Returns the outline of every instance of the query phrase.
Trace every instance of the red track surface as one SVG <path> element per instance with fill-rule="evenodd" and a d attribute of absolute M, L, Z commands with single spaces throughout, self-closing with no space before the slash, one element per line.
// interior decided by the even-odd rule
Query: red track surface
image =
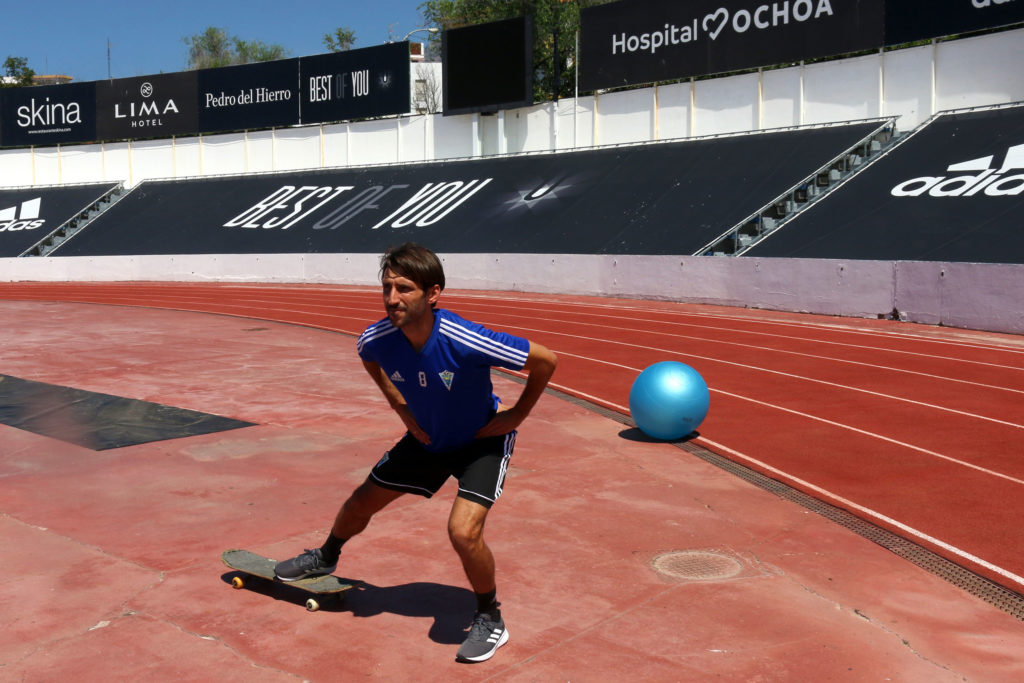
<path fill-rule="evenodd" d="M 483 324 L 527 336 L 552 348 L 561 357 L 555 387 L 625 413 L 628 391 L 636 373 L 655 361 L 678 360 L 698 368 L 711 389 L 711 409 L 697 443 L 887 528 L 1017 592 L 1024 592 L 1024 532 L 1019 522 L 1024 516 L 1024 341 L 1018 337 L 881 321 L 844 319 L 671 303 L 507 293 L 445 292 L 442 305 Z M 219 313 L 298 324 L 355 335 L 381 315 L 379 292 L 372 288 L 288 285 L 17 283 L 0 285 L 0 298 L 103 303 Z"/>

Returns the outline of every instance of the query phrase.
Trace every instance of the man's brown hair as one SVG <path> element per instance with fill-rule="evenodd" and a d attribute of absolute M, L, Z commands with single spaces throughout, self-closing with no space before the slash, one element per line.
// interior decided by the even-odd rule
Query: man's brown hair
<path fill-rule="evenodd" d="M 389 247 L 381 258 L 379 276 L 381 280 L 389 269 L 395 274 L 413 281 L 425 291 L 437 283 L 443 291 L 445 287 L 445 276 L 442 264 L 436 254 L 427 248 L 412 242 L 408 242 L 395 247 Z"/>

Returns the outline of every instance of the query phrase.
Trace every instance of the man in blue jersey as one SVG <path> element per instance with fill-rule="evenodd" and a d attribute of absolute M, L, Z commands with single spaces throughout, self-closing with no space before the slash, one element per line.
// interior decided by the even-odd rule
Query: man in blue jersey
<path fill-rule="evenodd" d="M 460 485 L 447 522 L 449 536 L 479 603 L 468 637 L 455 656 L 459 662 L 486 661 L 509 639 L 496 597 L 494 558 L 482 535 L 488 511 L 501 494 L 518 427 L 532 410 L 556 368 L 556 355 L 543 346 L 520 337 L 493 331 L 436 306 L 446 281 L 438 256 L 422 246 L 409 243 L 388 250 L 381 259 L 380 275 L 387 317 L 367 328 L 357 341 L 357 350 L 365 368 L 403 422 L 408 432 L 375 466 L 368 477 L 343 504 L 324 545 L 277 565 L 278 578 L 288 581 L 335 571 L 343 543 L 365 529 L 373 515 L 406 492 L 430 497 L 453 475 Z M 498 412 L 498 398 L 493 395 L 489 370 L 494 366 L 528 372 L 526 384 L 514 406 Z"/>

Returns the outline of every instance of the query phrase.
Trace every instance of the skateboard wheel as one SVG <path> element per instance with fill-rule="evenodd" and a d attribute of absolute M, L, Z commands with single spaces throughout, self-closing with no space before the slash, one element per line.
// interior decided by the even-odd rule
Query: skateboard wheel
<path fill-rule="evenodd" d="M 234 589 L 242 589 L 245 585 L 244 581 L 241 577 L 237 577 L 237 576 L 232 578 L 231 584 Z"/>
<path fill-rule="evenodd" d="M 308 598 L 305 604 L 307 611 L 314 612 L 320 609 L 320 605 L 317 600 L 312 598 Z"/>

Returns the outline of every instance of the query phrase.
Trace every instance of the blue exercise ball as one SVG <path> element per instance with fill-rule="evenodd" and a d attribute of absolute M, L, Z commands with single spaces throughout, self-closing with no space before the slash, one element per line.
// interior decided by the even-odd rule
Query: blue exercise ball
<path fill-rule="evenodd" d="M 638 428 L 651 437 L 663 440 L 674 440 L 679 439 L 695 431 L 705 418 L 709 409 L 709 391 L 705 381 L 698 372 L 688 365 L 674 361 L 664 361 L 653 364 L 641 372 L 634 381 L 629 394 L 629 409 Z"/>

